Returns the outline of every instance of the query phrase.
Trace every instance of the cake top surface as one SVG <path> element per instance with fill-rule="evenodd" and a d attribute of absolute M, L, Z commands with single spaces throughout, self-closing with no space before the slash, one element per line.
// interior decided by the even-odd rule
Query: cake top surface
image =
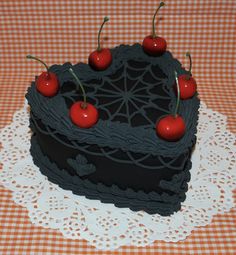
<path fill-rule="evenodd" d="M 26 96 L 31 107 L 32 113 L 35 118 L 40 120 L 48 129 L 71 143 L 95 145 L 105 148 L 119 149 L 144 154 L 149 153 L 153 155 L 157 155 L 170 156 L 182 153 L 194 144 L 196 130 L 199 101 L 197 96 L 180 102 L 179 112 L 186 122 L 186 133 L 179 141 L 175 142 L 164 141 L 156 135 L 155 128 L 156 121 L 161 117 L 173 111 L 176 101 L 176 96 L 173 89 L 174 79 L 174 70 L 179 74 L 187 73 L 178 61 L 172 57 L 171 53 L 167 51 L 161 57 L 152 57 L 143 52 L 141 45 L 135 43 L 133 46 L 123 45 L 117 47 L 111 50 L 113 58 L 113 61 L 110 67 L 104 71 L 94 71 L 89 65 L 82 63 L 74 65 L 67 63 L 60 65 L 54 65 L 50 67 L 50 71 L 56 73 L 60 84 L 60 89 L 57 95 L 51 98 L 47 98 L 38 93 L 34 81 Z M 71 66 L 74 71 L 80 78 L 84 86 L 87 96 L 87 100 L 96 106 L 99 112 L 99 120 L 96 125 L 88 129 L 83 129 L 76 126 L 72 123 L 69 117 L 69 111 L 70 107 L 74 102 L 82 99 L 81 91 L 77 90 L 74 79 L 68 71 Z"/>

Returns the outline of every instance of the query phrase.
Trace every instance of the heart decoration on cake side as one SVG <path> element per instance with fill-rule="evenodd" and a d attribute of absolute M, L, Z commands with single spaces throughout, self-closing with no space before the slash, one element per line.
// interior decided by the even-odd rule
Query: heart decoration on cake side
<path fill-rule="evenodd" d="M 177 86 L 177 100 L 175 109 L 174 114 L 170 114 L 161 118 L 156 124 L 156 132 L 159 137 L 165 140 L 170 141 L 176 141 L 180 139 L 185 133 L 186 127 L 184 119 L 178 114 L 178 110 L 180 101 L 180 92 L 178 78 L 176 70 L 175 72 L 175 78 Z"/>
<path fill-rule="evenodd" d="M 112 56 L 111 52 L 109 48 L 101 48 L 100 39 L 101 32 L 105 23 L 110 20 L 109 19 L 108 17 L 104 17 L 103 23 L 102 24 L 99 30 L 98 35 L 98 45 L 97 49 L 90 54 L 89 57 L 88 62 L 89 60 L 89 65 L 94 69 L 100 71 L 104 70 L 108 68 L 112 62 Z"/>
<path fill-rule="evenodd" d="M 155 28 L 155 18 L 160 8 L 164 6 L 166 4 L 163 2 L 161 2 L 156 10 L 152 20 L 152 34 L 148 36 L 145 37 L 142 44 L 143 48 L 143 49 L 148 55 L 155 56 L 159 56 L 163 54 L 166 50 L 167 46 L 167 43 L 165 39 L 156 35 Z"/>
<path fill-rule="evenodd" d="M 77 84 L 80 88 L 82 92 L 83 96 L 83 101 L 78 101 L 73 104 L 70 109 L 70 117 L 73 123 L 79 127 L 82 128 L 89 128 L 96 124 L 98 120 L 98 111 L 95 106 L 87 102 L 86 98 L 86 94 L 83 86 L 77 75 L 74 72 L 72 68 L 70 68 L 69 71 L 76 81 L 76 86 Z"/>
<path fill-rule="evenodd" d="M 189 52 L 187 52 L 186 55 L 186 57 L 188 57 L 190 62 L 189 71 L 188 69 L 188 74 L 184 74 L 179 76 L 178 78 L 180 93 L 180 98 L 184 100 L 187 99 L 191 98 L 195 95 L 197 87 L 197 84 L 195 80 L 192 76 L 191 72 L 192 66 L 192 60 L 191 56 Z"/>
<path fill-rule="evenodd" d="M 36 82 L 36 87 L 39 92 L 44 96 L 49 97 L 55 96 L 57 93 L 59 89 L 59 83 L 56 74 L 52 72 L 49 72 L 49 69 L 45 62 L 44 62 L 40 59 L 36 57 L 31 55 L 27 55 L 26 58 L 28 59 L 32 59 L 37 61 L 44 65 L 47 71 L 45 72 L 43 72 L 37 77 Z"/>

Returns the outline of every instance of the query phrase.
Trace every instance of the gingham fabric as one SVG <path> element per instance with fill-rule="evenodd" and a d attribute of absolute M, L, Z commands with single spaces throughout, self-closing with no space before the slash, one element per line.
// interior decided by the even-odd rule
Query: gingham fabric
<path fill-rule="evenodd" d="M 132 44 L 136 42 L 141 42 L 144 37 L 150 33 L 152 16 L 159 2 L 155 0 L 115 0 L 79 0 L 61 1 L 45 0 L 35 1 L 0 0 L 0 43 L 0 128 L 10 123 L 14 111 L 23 105 L 25 91 L 35 76 L 43 70 L 42 66 L 25 58 L 26 54 L 32 54 L 40 57 L 49 64 L 61 64 L 67 61 L 74 63 L 87 61 L 88 54 L 96 48 L 96 40 L 98 29 L 105 15 L 110 16 L 110 21 L 105 26 L 102 34 L 104 47 L 113 47 L 120 44 Z M 235 98 L 236 94 L 236 61 L 235 57 L 236 49 L 236 35 L 235 31 L 236 19 L 236 0 L 185 0 L 181 1 L 167 0 L 166 5 L 158 14 L 157 33 L 168 41 L 168 48 L 184 65 L 188 63 L 184 55 L 186 51 L 190 50 L 193 60 L 193 73 L 197 81 L 200 98 L 206 102 L 208 106 L 228 116 L 229 130 L 236 132 Z M 34 226 L 30 222 L 25 209 L 15 205 L 11 198 L 11 192 L 1 187 L 0 192 L 0 255 L 44 254 L 70 255 L 77 254 L 110 254 L 114 255 L 133 254 L 236 254 L 236 209 L 232 209 L 229 213 L 214 217 L 213 221 L 209 226 L 197 229 L 184 241 L 176 243 L 156 242 L 152 245 L 144 248 L 132 247 L 123 247 L 115 251 L 107 252 L 97 250 L 83 240 L 72 240 L 66 239 L 57 231 Z"/>

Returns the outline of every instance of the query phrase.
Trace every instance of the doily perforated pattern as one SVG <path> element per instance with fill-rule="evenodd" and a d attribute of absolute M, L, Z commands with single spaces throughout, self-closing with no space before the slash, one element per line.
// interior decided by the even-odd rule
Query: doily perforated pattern
<path fill-rule="evenodd" d="M 195 227 L 205 226 L 210 223 L 215 214 L 224 213 L 230 210 L 234 206 L 232 192 L 236 185 L 236 158 L 235 135 L 226 129 L 227 121 L 226 117 L 208 108 L 202 102 L 200 112 L 196 147 L 192 157 L 193 166 L 191 170 L 192 175 L 186 200 L 182 204 L 182 210 L 166 218 L 159 215 L 150 215 L 142 211 L 134 212 L 128 209 L 119 209 L 111 204 L 104 204 L 95 200 L 89 200 L 81 196 L 74 196 L 71 191 L 66 191 L 51 183 L 44 177 L 33 163 L 29 152 L 30 142 L 29 144 L 30 134 L 28 123 L 29 115 L 25 107 L 15 113 L 12 123 L 0 131 L 0 139 L 2 143 L 2 148 L 0 153 L 3 169 L 0 173 L 0 179 L 2 184 L 13 192 L 13 200 L 18 204 L 27 208 L 31 220 L 34 224 L 48 228 L 58 229 L 66 238 L 79 239 L 86 239 L 91 245 L 103 250 L 112 250 L 124 245 L 146 246 L 157 240 L 161 240 L 175 242 L 185 239 Z"/>

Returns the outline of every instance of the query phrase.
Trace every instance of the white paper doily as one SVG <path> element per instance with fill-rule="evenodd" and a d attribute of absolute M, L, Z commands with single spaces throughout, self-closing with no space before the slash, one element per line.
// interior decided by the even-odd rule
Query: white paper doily
<path fill-rule="evenodd" d="M 46 178 L 33 163 L 29 150 L 30 144 L 29 115 L 27 111 L 27 105 L 15 113 L 12 123 L 0 130 L 0 140 L 3 147 L 0 153 L 3 169 L 0 173 L 0 182 L 12 192 L 14 202 L 28 209 L 30 219 L 33 224 L 47 228 L 58 229 L 66 238 L 77 239 L 85 239 L 92 245 L 99 249 L 106 250 L 115 249 L 123 245 L 146 246 L 157 240 L 176 242 L 186 238 L 194 228 L 206 225 L 210 223 L 214 215 L 227 212 L 234 206 L 232 190 L 236 187 L 236 148 L 235 144 L 236 136 L 226 129 L 227 119 L 224 115 L 207 108 L 205 104 L 201 103 L 196 147 L 192 157 L 191 179 L 186 199 L 180 211 L 168 217 L 163 217 L 159 215 L 150 215 L 144 212 L 134 212 L 128 209 L 120 209 L 111 204 L 104 204 L 96 200 L 89 200 L 82 196 L 73 195 L 71 191 L 66 191 L 51 183 Z"/>

